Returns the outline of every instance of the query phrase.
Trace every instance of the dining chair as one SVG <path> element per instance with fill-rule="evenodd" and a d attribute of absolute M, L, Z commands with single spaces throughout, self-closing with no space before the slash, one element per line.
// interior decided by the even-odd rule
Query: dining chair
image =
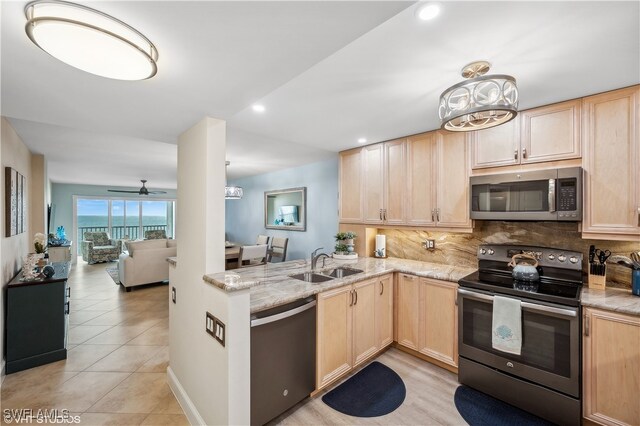
<path fill-rule="evenodd" d="M 282 238 L 274 237 L 272 239 L 272 243 L 270 252 L 269 257 L 269 262 L 273 262 L 273 258 L 275 257 L 280 259 L 280 262 L 285 262 L 286 258 L 288 243 L 288 238 Z"/>
<path fill-rule="evenodd" d="M 243 246 L 240 247 L 238 265 L 239 268 L 266 264 L 267 258 L 267 251 L 268 247 L 265 243 L 261 245 Z"/>
<path fill-rule="evenodd" d="M 271 237 L 264 235 L 258 235 L 256 245 L 266 245 L 268 246 L 271 239 Z"/>

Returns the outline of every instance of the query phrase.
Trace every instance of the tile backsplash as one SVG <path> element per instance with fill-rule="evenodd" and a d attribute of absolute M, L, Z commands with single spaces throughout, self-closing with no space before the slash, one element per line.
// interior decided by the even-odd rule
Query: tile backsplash
<path fill-rule="evenodd" d="M 589 247 L 592 243 L 598 248 L 611 250 L 612 254 L 621 254 L 627 256 L 633 251 L 640 250 L 640 241 L 587 240 L 581 238 L 577 223 L 547 222 L 518 222 L 476 221 L 473 233 L 434 232 L 417 229 L 379 229 L 377 233 L 386 234 L 387 254 L 394 257 L 470 267 L 477 267 L 477 249 L 480 244 L 521 244 L 535 246 L 560 248 L 582 252 L 585 259 L 585 272 Z M 620 287 L 631 287 L 631 270 L 618 265 L 609 265 L 607 275 L 609 285 Z M 434 239 L 436 243 L 436 250 L 427 250 L 422 247 L 422 242 L 426 239 Z"/>

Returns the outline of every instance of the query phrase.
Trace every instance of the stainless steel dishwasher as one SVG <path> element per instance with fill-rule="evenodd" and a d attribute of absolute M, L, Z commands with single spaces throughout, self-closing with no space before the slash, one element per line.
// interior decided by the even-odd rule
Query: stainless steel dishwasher
<path fill-rule="evenodd" d="M 315 389 L 316 325 L 316 301 L 314 296 L 281 306 L 256 313 L 251 315 L 251 425 L 263 425 L 310 395 Z"/>

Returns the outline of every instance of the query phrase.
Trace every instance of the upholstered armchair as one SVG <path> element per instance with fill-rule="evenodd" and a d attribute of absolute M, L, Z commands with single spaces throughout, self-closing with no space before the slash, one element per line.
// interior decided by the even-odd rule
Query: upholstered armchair
<path fill-rule="evenodd" d="M 107 232 L 85 232 L 83 241 L 82 242 L 82 259 L 90 264 L 101 262 L 108 262 L 117 260 L 122 250 L 122 240 L 111 240 Z"/>
<path fill-rule="evenodd" d="M 166 232 L 165 230 L 148 230 L 144 231 L 144 238 L 145 240 L 154 239 L 167 239 Z"/>

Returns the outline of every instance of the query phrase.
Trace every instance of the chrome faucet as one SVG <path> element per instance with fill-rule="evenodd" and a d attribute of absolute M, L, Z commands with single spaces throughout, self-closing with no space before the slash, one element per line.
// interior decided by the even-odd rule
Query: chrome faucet
<path fill-rule="evenodd" d="M 316 249 L 311 253 L 311 271 L 315 271 L 317 265 L 317 261 L 321 258 L 323 258 L 323 265 L 322 263 L 323 268 L 325 267 L 325 263 L 326 259 L 330 257 L 328 254 L 324 253 L 315 254 L 319 251 L 323 249 L 323 247 L 321 247 Z"/>

